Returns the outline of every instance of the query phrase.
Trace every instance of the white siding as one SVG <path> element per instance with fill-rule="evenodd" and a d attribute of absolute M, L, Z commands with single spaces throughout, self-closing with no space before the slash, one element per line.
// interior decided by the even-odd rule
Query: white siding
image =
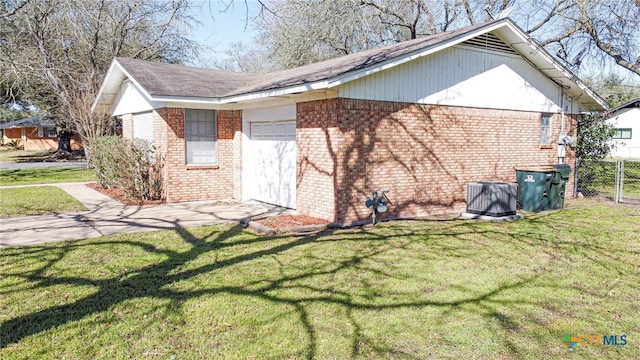
<path fill-rule="evenodd" d="M 640 108 L 625 109 L 615 117 L 607 121 L 612 124 L 617 128 L 632 129 L 631 139 L 619 140 L 612 140 L 616 146 L 616 149 L 612 150 L 611 157 L 628 158 L 640 158 Z"/>
<path fill-rule="evenodd" d="M 417 103 L 544 112 L 560 112 L 561 88 L 519 56 L 492 52 L 460 46 L 456 46 L 342 85 L 338 89 L 340 97 L 349 98 Z M 565 99 L 565 111 L 570 113 L 575 112 L 570 102 Z"/>
<path fill-rule="evenodd" d="M 114 104 L 112 111 L 112 115 L 115 116 L 126 114 L 137 113 L 149 111 L 163 107 L 164 103 L 150 101 L 134 84 L 126 80 L 122 85 Z"/>

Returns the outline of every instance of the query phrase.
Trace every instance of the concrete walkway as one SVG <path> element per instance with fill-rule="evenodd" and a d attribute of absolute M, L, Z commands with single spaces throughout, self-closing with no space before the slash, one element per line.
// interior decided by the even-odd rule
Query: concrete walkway
<path fill-rule="evenodd" d="M 68 214 L 48 215 L 0 219 L 0 246 L 30 245 L 51 242 L 82 239 L 121 233 L 129 233 L 209 225 L 241 221 L 252 217 L 269 215 L 290 214 L 292 210 L 259 203 L 246 203 L 224 204 L 212 202 L 198 202 L 135 206 L 127 206 L 103 194 L 88 187 L 83 183 L 68 183 L 66 184 L 45 184 L 59 187 L 84 204 L 89 210 L 84 212 Z"/>

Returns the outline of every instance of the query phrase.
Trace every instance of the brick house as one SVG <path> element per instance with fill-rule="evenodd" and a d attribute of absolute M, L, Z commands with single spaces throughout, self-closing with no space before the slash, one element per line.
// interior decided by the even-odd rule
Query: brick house
<path fill-rule="evenodd" d="M 558 163 L 559 159 L 575 166 L 574 152 L 570 147 L 561 155 L 557 140 L 561 132 L 576 135 L 577 115 L 582 109 L 605 109 L 607 104 L 507 18 L 265 75 L 250 75 L 120 58 L 114 58 L 92 110 L 123 117 L 123 136 L 148 138 L 166 154 L 166 197 L 169 202 L 215 199 L 253 199 L 296 209 L 300 213 L 344 224 L 368 218 L 370 213 L 363 203 L 372 190 L 388 189 L 392 205 L 384 217 L 410 217 L 465 210 L 466 183 L 485 180 L 515 181 L 514 165 Z"/>
<path fill-rule="evenodd" d="M 45 114 L 39 114 L 27 118 L 1 123 L 0 124 L 0 130 L 2 133 L 2 143 L 6 144 L 12 141 L 19 141 L 19 143 L 25 150 L 36 151 L 49 151 L 58 149 L 58 135 L 54 120 Z M 82 145 L 80 137 L 75 133 L 71 140 L 71 146 L 73 150 L 82 150 Z"/>

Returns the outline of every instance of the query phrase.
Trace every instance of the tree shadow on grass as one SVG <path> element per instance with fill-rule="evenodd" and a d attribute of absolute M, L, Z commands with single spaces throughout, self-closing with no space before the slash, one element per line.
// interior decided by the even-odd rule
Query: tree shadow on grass
<path fill-rule="evenodd" d="M 247 236 L 243 227 L 216 228 L 203 235 L 196 235 L 188 229 L 178 228 L 174 231 L 186 246 L 176 250 L 165 248 L 141 241 L 104 238 L 92 241 L 63 244 L 56 247 L 35 247 L 13 250 L 20 258 L 43 263 L 34 271 L 14 271 L 5 274 L 34 283 L 34 289 L 57 285 L 73 285 L 90 286 L 97 289 L 94 293 L 65 304 L 52 306 L 8 319 L 1 323 L 0 347 L 5 348 L 26 338 L 108 310 L 112 307 L 137 298 L 151 298 L 168 300 L 167 311 L 179 310 L 185 301 L 203 296 L 229 294 L 288 306 L 293 310 L 306 335 L 303 358 L 315 358 L 318 352 L 318 330 L 308 304 L 333 305 L 345 310 L 346 320 L 351 325 L 350 352 L 352 357 L 360 355 L 365 347 L 379 355 L 413 357 L 412 352 L 372 344 L 365 334 L 356 314 L 361 311 L 440 308 L 445 318 L 459 311 L 475 312 L 508 333 L 518 328 L 518 322 L 499 308 L 509 305 L 517 313 L 519 306 L 537 306 L 534 300 L 503 298 L 503 294 L 533 285 L 546 270 L 534 269 L 482 289 L 475 288 L 473 284 L 447 284 L 449 288 L 463 295 L 443 300 L 434 300 L 426 296 L 420 299 L 412 299 L 361 278 L 358 287 L 370 293 L 369 297 L 350 289 L 326 282 L 327 277 L 334 277 L 364 274 L 395 283 L 418 280 L 401 276 L 392 270 L 394 257 L 384 258 L 390 254 L 404 254 L 423 261 L 463 258 L 474 255 L 467 248 L 497 257 L 506 255 L 487 243 L 470 240 L 447 244 L 449 239 L 464 240 L 472 233 L 475 239 L 490 239 L 498 237 L 512 248 L 525 250 L 551 241 L 532 231 L 513 231 L 506 227 L 477 226 L 469 222 L 455 221 L 436 228 L 396 225 L 371 229 L 330 230 L 320 234 L 297 237 L 273 237 Z M 146 253 L 160 255 L 163 259 L 98 280 L 87 277 L 48 275 L 50 269 L 76 249 L 98 247 L 102 245 L 124 245 L 134 247 Z M 187 290 L 172 288 L 172 284 L 209 274 L 240 264 L 252 264 L 263 257 L 275 257 L 279 274 L 248 279 L 240 284 L 222 284 L 218 286 Z M 352 254 L 325 254 L 305 253 L 305 268 L 277 262 L 279 256 L 293 250 L 313 246 L 329 246 L 336 243 L 357 248 Z M 211 261 L 195 262 L 206 254 L 215 254 L 222 250 L 234 250 L 231 255 Z M 411 247 L 418 242 L 428 244 L 432 254 L 413 254 Z M 517 344 L 504 338 L 503 344 L 512 356 L 520 355 Z M 597 245 L 583 244 L 582 252 L 603 255 Z M 536 226 L 548 228 L 556 220 L 536 218 Z M 1 296 L 25 289 L 0 288 Z M 563 251 L 561 243 L 555 250 Z"/>

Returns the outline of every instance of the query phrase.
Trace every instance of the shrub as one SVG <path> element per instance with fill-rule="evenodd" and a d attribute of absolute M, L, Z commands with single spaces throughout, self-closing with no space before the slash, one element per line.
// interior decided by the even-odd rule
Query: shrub
<path fill-rule="evenodd" d="M 603 159 L 608 156 L 613 146 L 611 140 L 615 133 L 615 127 L 611 124 L 607 123 L 605 114 L 601 113 L 586 113 L 580 115 L 578 119 L 578 138 L 576 150 L 576 157 L 582 160 L 594 160 Z"/>
<path fill-rule="evenodd" d="M 106 188 L 117 188 L 123 191 L 128 198 L 139 200 L 159 200 L 164 198 L 164 187 L 162 173 L 164 165 L 164 159 L 148 141 L 140 139 L 133 140 L 117 136 L 107 136 L 98 138 L 94 142 L 92 152 L 93 159 L 92 163 L 96 171 L 98 184 Z"/>
<path fill-rule="evenodd" d="M 24 149 L 23 145 L 19 144 L 21 143 L 21 140 L 17 139 L 14 139 L 9 142 L 5 145 L 11 150 L 22 150 Z"/>

